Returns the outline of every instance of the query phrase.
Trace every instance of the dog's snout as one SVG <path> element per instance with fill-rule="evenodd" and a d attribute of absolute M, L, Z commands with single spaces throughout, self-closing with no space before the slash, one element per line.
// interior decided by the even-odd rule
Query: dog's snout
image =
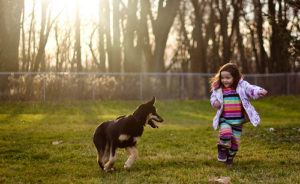
<path fill-rule="evenodd" d="M 163 118 L 162 118 L 158 115 L 157 115 L 154 117 L 155 121 L 159 122 L 163 122 L 164 121 Z"/>

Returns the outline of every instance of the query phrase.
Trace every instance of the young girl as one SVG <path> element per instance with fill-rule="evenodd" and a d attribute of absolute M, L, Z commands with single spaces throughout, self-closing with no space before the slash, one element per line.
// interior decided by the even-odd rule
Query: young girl
<path fill-rule="evenodd" d="M 213 126 L 215 131 L 219 125 L 219 138 L 217 146 L 218 148 L 218 161 L 224 162 L 228 165 L 231 165 L 233 163 L 233 159 L 237 152 L 238 151 L 240 139 L 242 131 L 242 124 L 249 121 L 255 126 L 259 125 L 260 119 L 258 114 L 250 103 L 249 98 L 257 99 L 266 95 L 267 91 L 257 86 L 252 85 L 245 81 L 241 73 L 236 65 L 232 63 L 227 63 L 221 67 L 217 74 L 210 80 L 211 84 L 212 94 L 210 100 L 213 107 L 218 110 L 216 115 L 213 120 Z"/>

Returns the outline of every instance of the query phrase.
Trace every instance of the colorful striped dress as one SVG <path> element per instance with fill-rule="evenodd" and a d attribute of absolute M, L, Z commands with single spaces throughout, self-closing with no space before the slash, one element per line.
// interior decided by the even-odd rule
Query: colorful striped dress
<path fill-rule="evenodd" d="M 239 146 L 240 139 L 242 132 L 242 122 L 244 122 L 244 118 L 242 110 L 242 103 L 238 93 L 237 93 L 235 89 L 227 88 L 223 89 L 222 88 L 223 96 L 223 112 L 220 118 L 219 127 L 220 125 L 219 137 L 218 144 L 228 149 L 228 154 L 232 156 L 233 156 L 237 153 Z"/>
<path fill-rule="evenodd" d="M 242 110 L 242 103 L 238 93 L 237 93 L 235 89 L 228 88 L 224 88 L 223 90 L 222 88 L 223 96 L 223 112 L 220 118 L 221 122 L 224 122 L 228 123 L 232 125 L 240 125 L 244 120 L 244 118 Z"/>

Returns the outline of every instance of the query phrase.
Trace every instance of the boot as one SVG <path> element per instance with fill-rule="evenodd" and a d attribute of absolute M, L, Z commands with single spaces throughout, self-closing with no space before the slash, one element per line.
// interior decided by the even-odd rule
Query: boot
<path fill-rule="evenodd" d="M 227 148 L 223 147 L 223 146 L 218 144 L 218 161 L 222 162 L 226 162 L 227 160 Z"/>
<path fill-rule="evenodd" d="M 227 159 L 225 163 L 227 165 L 232 165 L 233 164 L 233 160 L 236 154 L 230 155 L 232 154 L 227 153 Z"/>

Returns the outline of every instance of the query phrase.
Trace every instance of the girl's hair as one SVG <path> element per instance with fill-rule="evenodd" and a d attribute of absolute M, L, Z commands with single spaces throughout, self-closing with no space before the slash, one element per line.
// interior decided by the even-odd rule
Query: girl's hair
<path fill-rule="evenodd" d="M 222 66 L 214 77 L 210 78 L 211 90 L 212 91 L 221 87 L 223 87 L 223 84 L 221 82 L 221 73 L 222 71 L 226 71 L 230 73 L 232 76 L 234 81 L 233 82 L 232 87 L 235 88 L 237 87 L 239 80 L 243 77 L 242 74 L 238 68 L 236 64 L 232 63 L 228 63 Z"/>

